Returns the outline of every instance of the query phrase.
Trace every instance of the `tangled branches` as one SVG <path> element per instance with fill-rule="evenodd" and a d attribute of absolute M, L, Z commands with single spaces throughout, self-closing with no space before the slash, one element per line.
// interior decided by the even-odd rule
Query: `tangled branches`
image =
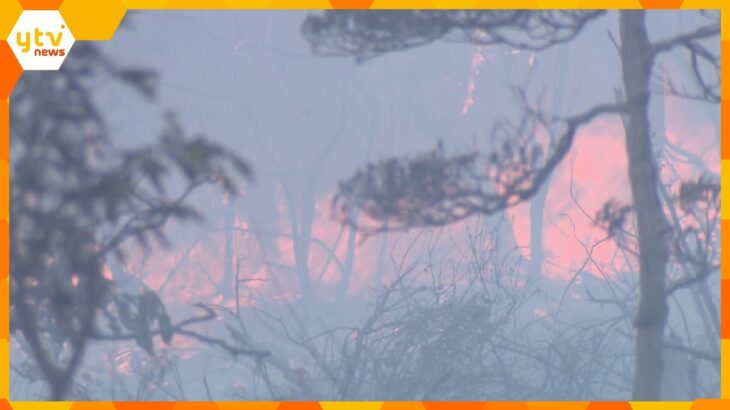
<path fill-rule="evenodd" d="M 398 10 L 394 11 L 328 11 L 320 15 L 310 15 L 303 24 L 302 31 L 315 53 L 322 56 L 354 57 L 359 61 L 364 61 L 386 53 L 425 45 L 441 39 L 470 42 L 480 45 L 503 44 L 522 49 L 540 50 L 572 40 L 587 23 L 602 15 L 604 11 L 588 10 L 455 10 L 451 11 L 437 10 Z"/>
<path fill-rule="evenodd" d="M 538 128 L 546 129 L 547 120 L 529 108 L 521 121 L 515 125 L 508 122 L 496 123 L 490 139 L 495 146 L 488 155 L 474 149 L 466 153 L 448 155 L 440 144 L 433 151 L 413 157 L 387 159 L 368 165 L 340 184 L 332 205 L 335 215 L 345 223 L 358 228 L 366 235 L 392 230 L 404 230 L 413 227 L 430 227 L 450 224 L 478 214 L 489 215 L 523 202 L 535 194 L 554 169 L 569 151 L 576 133 L 581 126 L 603 114 L 622 112 L 624 105 L 600 105 L 582 114 L 561 120 L 564 130 L 551 151 L 543 161 L 542 147 L 535 137 Z M 360 209 L 369 222 L 361 223 L 356 219 L 354 209 Z"/>

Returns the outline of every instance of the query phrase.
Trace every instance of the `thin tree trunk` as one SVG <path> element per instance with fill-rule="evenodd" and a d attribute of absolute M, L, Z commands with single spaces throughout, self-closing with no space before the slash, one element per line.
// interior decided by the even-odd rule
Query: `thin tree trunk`
<path fill-rule="evenodd" d="M 382 235 L 379 249 L 378 254 L 378 261 L 376 267 L 374 278 L 374 282 L 375 296 L 379 295 L 382 287 L 382 283 L 384 274 L 386 255 L 386 248 L 388 240 L 388 230 L 386 229 Z M 388 220 L 386 219 L 383 224 L 386 228 L 388 225 Z"/>
<path fill-rule="evenodd" d="M 220 284 L 219 285 L 219 290 L 226 300 L 233 296 L 233 288 L 239 284 L 234 284 L 233 261 L 233 232 L 235 220 L 234 213 L 234 204 L 232 198 L 230 202 L 224 205 L 224 227 L 225 239 L 224 274 Z"/>
<path fill-rule="evenodd" d="M 311 233 L 314 214 L 314 197 L 311 185 L 306 192 L 302 195 L 302 201 L 301 212 L 297 216 L 296 207 L 296 203 L 292 194 L 285 188 L 285 194 L 287 198 L 292 230 L 292 236 L 295 265 L 306 310 L 308 312 L 314 301 L 314 291 L 311 282 L 309 267 L 309 257 L 311 241 Z"/>
<path fill-rule="evenodd" d="M 343 271 L 337 295 L 337 301 L 339 302 L 343 301 L 346 296 L 352 277 L 354 266 L 355 252 L 357 244 L 356 242 L 357 236 L 357 231 L 355 227 L 350 227 L 347 244 L 347 248 Z M 359 211 L 355 211 L 354 219 L 356 219 Z"/>
<path fill-rule="evenodd" d="M 539 189 L 537 193 L 530 201 L 530 259 L 528 267 L 528 274 L 531 281 L 536 284 L 541 280 L 542 276 L 541 270 L 544 257 L 543 242 L 543 236 L 544 214 L 546 202 L 546 198 L 549 188 L 551 177 L 548 177 L 543 186 Z"/>
<path fill-rule="evenodd" d="M 551 185 L 552 174 L 545 181 L 538 191 L 530 200 L 530 259 L 528 267 L 528 274 L 533 283 L 538 284 L 542 277 L 542 265 L 544 258 L 544 248 L 543 244 L 544 228 L 544 215 L 547 195 Z M 563 107 L 563 91 L 565 88 L 565 74 L 566 70 L 560 68 L 557 72 L 556 82 L 557 86 L 553 94 L 551 110 L 554 114 L 558 115 Z M 569 61 L 569 47 L 563 47 L 559 54 L 565 68 L 565 62 Z M 555 142 L 552 136 L 556 134 L 552 130 L 548 136 L 550 137 L 549 144 L 550 149 L 554 148 Z"/>
<path fill-rule="evenodd" d="M 645 25 L 645 12 L 641 10 L 624 10 L 620 12 L 621 56 L 624 89 L 629 107 L 626 128 L 626 145 L 629 162 L 629 176 L 638 227 L 639 265 L 640 269 L 638 309 L 634 324 L 636 330 L 635 369 L 632 400 L 660 400 L 663 365 L 662 360 L 663 334 L 668 312 L 666 300 L 666 272 L 667 252 L 665 243 L 668 225 L 661 206 L 657 188 L 658 174 L 650 137 L 650 126 L 648 115 L 650 93 L 649 86 L 653 57 Z"/>

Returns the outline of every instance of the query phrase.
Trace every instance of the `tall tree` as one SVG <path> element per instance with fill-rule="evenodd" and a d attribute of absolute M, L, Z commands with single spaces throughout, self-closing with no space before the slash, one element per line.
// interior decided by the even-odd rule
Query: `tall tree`
<path fill-rule="evenodd" d="M 168 343 L 176 332 L 184 332 L 183 325 L 174 325 L 156 294 L 148 290 L 136 295 L 121 294 L 104 274 L 104 263 L 109 255 L 124 261 L 123 246 L 132 240 L 145 248 L 154 241 L 167 243 L 163 230 L 168 221 L 198 220 L 201 216 L 185 201 L 196 188 L 207 183 L 218 183 L 228 192 L 235 193 L 239 180 L 248 180 L 252 174 L 248 164 L 236 154 L 197 135 L 189 136 L 173 116 L 169 116 L 158 142 L 133 148 L 117 148 L 113 143 L 116 134 L 108 125 L 96 102 L 93 87 L 96 81 L 108 81 L 130 87 L 150 99 L 155 99 L 157 75 L 152 70 L 115 64 L 93 44 L 77 44 L 61 70 L 55 73 L 25 73 L 11 97 L 11 168 L 10 199 L 11 215 L 11 331 L 27 348 L 48 385 L 52 400 L 67 398 L 90 341 L 95 339 L 134 340 L 148 351 L 153 352 L 152 337 L 159 336 Z M 106 317 L 117 316 L 109 324 L 111 333 L 104 333 L 99 319 L 102 314 Z M 208 315 L 192 319 L 191 323 L 213 318 Z"/>

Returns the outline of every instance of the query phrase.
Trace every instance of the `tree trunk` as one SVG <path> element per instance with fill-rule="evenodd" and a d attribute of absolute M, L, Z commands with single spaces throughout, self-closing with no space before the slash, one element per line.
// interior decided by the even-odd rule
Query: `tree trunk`
<path fill-rule="evenodd" d="M 668 224 L 662 209 L 657 189 L 658 174 L 650 137 L 650 127 L 648 115 L 650 93 L 649 86 L 653 57 L 645 25 L 645 12 L 641 10 L 624 10 L 620 12 L 621 56 L 624 89 L 629 107 L 626 128 L 626 145 L 629 164 L 629 175 L 638 229 L 639 263 L 639 303 L 634 325 L 636 330 L 635 367 L 632 400 L 660 400 L 663 365 L 662 360 L 663 335 L 668 311 L 666 300 L 666 280 L 665 275 L 667 258 L 666 239 Z"/>
<path fill-rule="evenodd" d="M 308 312 L 314 301 L 314 292 L 311 281 L 309 267 L 309 260 L 311 241 L 311 234 L 314 215 L 314 211 L 315 203 L 313 190 L 310 185 L 303 194 L 301 203 L 300 214 L 296 212 L 297 206 L 296 202 L 290 192 L 285 189 L 288 200 L 288 205 L 292 229 L 292 237 L 295 262 L 295 266 L 298 277 L 306 312 Z"/>
<path fill-rule="evenodd" d="M 546 201 L 547 196 L 553 176 L 549 175 L 540 188 L 530 201 L 530 259 L 528 267 L 528 273 L 529 277 L 535 284 L 539 283 L 542 277 L 542 265 L 544 258 L 544 248 L 543 244 L 544 234 L 544 217 Z M 570 47 L 563 47 L 560 52 L 559 57 L 562 63 L 561 68 L 557 70 L 555 81 L 557 85 L 553 94 L 551 110 L 555 115 L 559 115 L 564 107 L 563 96 L 563 91 L 565 88 L 566 67 L 570 57 L 569 55 Z M 554 149 L 555 143 L 553 136 L 558 134 L 554 129 L 548 135 L 549 139 L 549 149 Z"/>
<path fill-rule="evenodd" d="M 233 290 L 238 284 L 234 283 L 233 252 L 233 232 L 235 220 L 234 211 L 234 204 L 232 199 L 229 199 L 230 202 L 224 205 L 224 227 L 225 239 L 224 274 L 220 284 L 219 285 L 219 290 L 226 300 L 230 299 L 234 294 Z"/>
<path fill-rule="evenodd" d="M 357 232 L 356 227 L 349 227 L 349 232 L 347 244 L 347 248 L 341 280 L 336 297 L 338 302 L 342 302 L 345 298 L 351 281 L 354 267 L 355 252 L 357 245 Z M 354 217 L 356 221 L 359 211 L 355 211 Z M 334 249 L 335 253 L 336 249 Z"/>
<path fill-rule="evenodd" d="M 530 258 L 528 268 L 528 275 L 530 280 L 535 284 L 539 283 L 542 277 L 542 265 L 544 257 L 543 238 L 544 215 L 547 195 L 551 178 L 549 176 L 537 193 L 530 201 Z"/>
<path fill-rule="evenodd" d="M 382 288 L 382 285 L 385 267 L 386 255 L 386 248 L 388 241 L 388 230 L 386 229 L 382 235 L 379 249 L 378 254 L 378 260 L 374 276 L 374 282 L 375 296 L 379 295 Z M 383 225 L 387 228 L 389 220 L 385 219 Z"/>

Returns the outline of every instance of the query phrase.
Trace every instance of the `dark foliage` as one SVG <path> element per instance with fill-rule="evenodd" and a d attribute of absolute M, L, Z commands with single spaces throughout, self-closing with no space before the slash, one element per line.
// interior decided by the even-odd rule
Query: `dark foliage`
<path fill-rule="evenodd" d="M 233 194 L 240 182 L 252 177 L 248 164 L 225 148 L 207 141 L 203 136 L 188 136 L 172 115 L 168 116 L 163 134 L 157 143 L 132 149 L 117 149 L 112 142 L 117 137 L 108 127 L 94 100 L 92 89 L 97 82 L 121 83 L 139 91 L 144 98 L 154 99 L 157 75 L 151 70 L 116 65 L 93 45 L 79 43 L 59 73 L 26 73 L 14 91 L 11 109 L 11 178 L 10 199 L 12 219 L 11 230 L 11 329 L 22 334 L 24 342 L 49 385 L 53 400 L 65 397 L 97 325 L 97 317 L 113 300 L 108 297 L 115 284 L 103 277 L 103 262 L 110 252 L 122 259 L 121 245 L 132 239 L 145 248 L 154 242 L 167 243 L 162 229 L 168 221 L 196 220 L 201 216 L 184 201 L 196 187 L 206 183 L 217 183 Z M 140 326 L 140 322 L 159 324 L 164 341 L 170 342 L 170 319 L 156 295 L 147 291 L 139 296 L 141 313 L 121 316 L 135 322 L 133 329 L 150 331 L 149 326 Z M 142 347 L 152 352 L 151 337 L 138 332 L 136 338 Z"/>
<path fill-rule="evenodd" d="M 327 11 L 320 15 L 310 15 L 302 26 L 302 32 L 316 54 L 324 56 L 350 56 L 362 61 L 387 53 L 425 45 L 437 40 L 472 42 L 479 45 L 506 44 L 517 48 L 538 50 L 569 41 L 577 35 L 588 22 L 602 15 L 605 11 L 587 10 L 396 10 L 392 11 Z"/>

